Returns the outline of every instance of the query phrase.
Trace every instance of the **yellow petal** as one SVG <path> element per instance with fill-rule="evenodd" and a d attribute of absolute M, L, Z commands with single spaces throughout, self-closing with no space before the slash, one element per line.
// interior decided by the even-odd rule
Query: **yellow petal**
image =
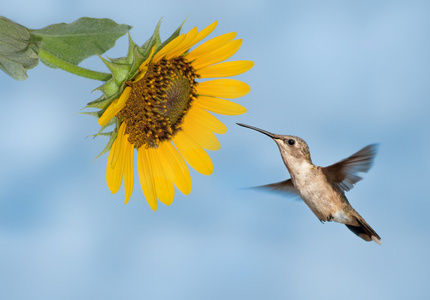
<path fill-rule="evenodd" d="M 111 150 L 109 155 L 106 174 L 107 178 L 107 183 L 109 188 L 113 194 L 119 191 L 121 185 L 124 172 L 124 163 L 126 158 L 125 147 L 126 143 L 123 140 L 126 138 L 122 135 L 117 137 Z M 115 160 L 115 163 L 112 162 Z"/>
<path fill-rule="evenodd" d="M 111 149 L 109 152 L 108 161 L 107 159 L 106 175 L 106 179 L 108 187 L 111 191 L 113 194 L 113 188 L 115 185 L 114 178 L 115 180 L 115 175 L 114 168 L 111 167 L 115 149 L 116 149 L 117 144 L 117 140 L 115 140 L 112 145 Z"/>
<path fill-rule="evenodd" d="M 132 194 L 134 184 L 133 163 L 134 150 L 134 146 L 128 142 L 128 140 L 125 141 L 126 145 L 126 149 L 125 151 L 126 153 L 124 165 L 124 180 L 125 200 L 125 204 L 127 204 Z M 128 136 L 127 134 L 126 139 Z"/>
<path fill-rule="evenodd" d="M 175 50 L 183 41 L 185 38 L 185 34 L 182 34 L 180 35 L 171 41 L 166 45 L 157 53 L 155 55 L 153 58 L 152 62 L 155 63 L 156 63 L 170 52 Z"/>
<path fill-rule="evenodd" d="M 156 194 L 157 198 L 164 204 L 169 205 L 173 202 L 174 194 L 174 190 L 172 182 L 173 178 L 173 173 L 171 170 L 170 166 L 166 164 L 166 160 L 164 155 L 159 155 L 163 153 L 161 153 L 158 148 L 156 149 L 151 148 L 147 150 L 149 159 L 151 163 L 152 167 L 153 177 Z"/>
<path fill-rule="evenodd" d="M 187 137 L 182 131 L 181 131 L 176 134 L 172 140 L 178 150 L 182 156 L 192 168 L 193 168 L 198 172 L 205 175 L 210 175 L 213 171 L 213 167 L 212 162 L 208 154 L 197 144 L 192 140 Z"/>
<path fill-rule="evenodd" d="M 134 82 L 136 82 L 144 78 L 146 74 L 148 68 L 147 67 L 146 65 L 144 68 L 143 66 L 141 72 L 137 75 L 133 81 Z"/>
<path fill-rule="evenodd" d="M 180 155 L 171 142 L 164 142 L 159 145 L 159 150 L 163 151 L 166 158 L 167 158 L 168 162 L 172 169 L 173 173 L 173 177 L 174 183 L 178 188 L 181 192 L 187 195 L 191 192 L 192 183 L 188 168 L 184 160 Z"/>
<path fill-rule="evenodd" d="M 124 141 L 125 137 L 124 135 L 121 142 L 121 148 L 118 160 L 114 168 L 115 175 L 114 177 L 115 185 L 113 186 L 114 192 L 115 194 L 119 190 L 121 185 L 124 173 L 126 156 L 127 156 L 126 149 L 126 142 Z M 118 144 L 117 147 L 119 146 Z"/>
<path fill-rule="evenodd" d="M 210 111 L 216 113 L 226 115 L 239 115 L 244 113 L 248 110 L 241 105 L 230 101 L 218 98 L 212 97 L 199 96 L 195 102 L 193 102 L 193 105 L 196 105 L 202 108 Z"/>
<path fill-rule="evenodd" d="M 197 106 L 192 106 L 192 107 L 187 114 L 185 119 L 183 123 L 187 122 L 187 118 L 192 118 L 195 122 L 199 124 L 198 126 L 204 127 L 209 129 L 211 131 L 216 133 L 223 134 L 227 132 L 227 128 L 224 124 L 211 114 L 205 110 L 200 107 L 196 105 Z"/>
<path fill-rule="evenodd" d="M 208 150 L 216 151 L 220 149 L 221 145 L 216 137 L 208 128 L 200 126 L 196 120 L 191 117 L 187 117 L 182 126 L 182 132 L 202 147 Z"/>
<path fill-rule="evenodd" d="M 209 40 L 199 46 L 188 54 L 186 57 L 189 61 L 192 61 L 205 54 L 210 53 L 222 47 L 231 41 L 236 37 L 237 33 L 235 32 L 230 32 L 232 33 L 227 33 L 216 37 Z"/>
<path fill-rule="evenodd" d="M 98 120 L 99 125 L 102 126 L 106 125 L 125 105 L 126 101 L 127 100 L 129 96 L 132 88 L 127 86 L 124 90 L 119 98 L 113 101 Z"/>
<path fill-rule="evenodd" d="M 227 77 L 234 76 L 243 73 L 247 71 L 253 67 L 254 63 L 251 61 L 241 60 L 243 61 L 234 61 L 221 63 L 214 65 L 198 70 L 198 74 L 203 78 Z"/>
<path fill-rule="evenodd" d="M 216 20 L 215 22 L 214 22 L 199 32 L 195 40 L 195 44 L 199 42 L 209 35 L 216 27 L 218 23 Z"/>
<path fill-rule="evenodd" d="M 192 62 L 192 66 L 197 70 L 220 62 L 225 60 L 229 58 L 237 52 L 242 44 L 242 40 L 238 39 L 230 42 L 218 49 L 214 51 L 202 54 L 198 57 Z"/>
<path fill-rule="evenodd" d="M 125 122 L 123 122 L 120 126 L 115 142 L 117 142 L 115 149 L 113 149 L 109 150 L 113 152 L 113 157 L 110 166 L 112 167 L 110 168 L 115 168 L 115 166 L 120 156 L 121 151 L 123 151 L 123 143 L 125 139 L 124 137 L 126 126 Z"/>
<path fill-rule="evenodd" d="M 165 57 L 166 59 L 170 59 L 177 56 L 181 55 L 192 46 L 195 44 L 195 40 L 198 34 L 197 26 L 192 29 L 185 35 L 185 39 L 182 42 L 174 51 L 170 51 Z"/>
<path fill-rule="evenodd" d="M 138 168 L 139 178 L 142 190 L 151 209 L 155 211 L 157 208 L 157 200 L 156 196 L 151 163 L 148 157 L 148 150 L 143 147 L 138 149 Z"/>
<path fill-rule="evenodd" d="M 249 85 L 241 81 L 233 79 L 214 79 L 216 80 L 205 81 L 198 84 L 196 89 L 198 94 L 204 96 L 212 96 L 216 97 L 232 99 L 240 97 L 245 95 L 249 93 L 250 89 Z"/>

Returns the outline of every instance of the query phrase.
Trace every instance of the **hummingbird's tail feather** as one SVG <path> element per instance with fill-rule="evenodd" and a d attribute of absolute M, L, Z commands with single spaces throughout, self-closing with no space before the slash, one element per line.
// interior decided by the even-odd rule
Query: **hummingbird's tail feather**
<path fill-rule="evenodd" d="M 367 222 L 359 215 L 354 217 L 359 225 L 357 226 L 346 224 L 345 224 L 348 229 L 349 229 L 355 234 L 361 238 L 366 241 L 372 241 L 372 240 L 378 244 L 381 245 L 381 239 L 379 236 Z"/>

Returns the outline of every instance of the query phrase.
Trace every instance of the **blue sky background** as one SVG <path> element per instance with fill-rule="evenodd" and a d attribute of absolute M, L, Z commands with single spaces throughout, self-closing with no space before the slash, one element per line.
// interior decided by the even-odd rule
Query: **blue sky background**
<path fill-rule="evenodd" d="M 166 38 L 189 15 L 184 31 L 196 26 L 202 28 L 218 19 L 219 25 L 212 36 L 234 31 L 245 41 L 233 60 L 246 59 L 255 61 L 254 69 L 238 77 L 252 86 L 251 93 L 237 101 L 249 109 L 243 116 L 219 116 L 229 129 L 227 134 L 219 136 L 223 149 L 210 153 L 215 167 L 212 176 L 204 176 L 192 171 L 193 189 L 188 197 L 178 192 L 171 207 L 160 205 L 156 213 L 150 209 L 137 182 L 130 202 L 124 207 L 123 190 L 113 196 L 105 183 L 106 156 L 93 160 L 107 142 L 104 138 L 85 138 L 98 130 L 96 119 L 75 113 L 100 94 L 90 92 L 101 83 L 40 65 L 29 72 L 29 80 L 17 82 L 0 72 L 0 91 L 2 115 L 0 161 L 0 299 L 314 299 L 422 299 L 428 297 L 430 274 L 429 172 L 430 86 L 430 1 L 266 1 L 261 0 L 179 1 L 34 1 L 0 1 L 0 14 L 33 29 L 61 22 L 71 22 L 83 16 L 111 18 L 117 22 L 132 25 L 131 36 L 140 45 L 151 35 L 158 20 L 163 17 L 162 38 Z M 346 197 L 382 238 L 382 246 L 362 241 L 341 224 L 321 223 L 304 204 L 278 195 L 242 188 L 284 180 L 289 176 L 282 162 L 276 144 L 264 135 L 236 126 L 236 122 L 247 123 L 276 133 L 298 135 L 307 141 L 315 164 L 325 166 L 344 158 L 368 144 L 381 143 L 374 166 Z M 124 56 L 127 50 L 127 38 L 123 37 L 106 55 L 113 57 Z M 102 71 L 106 70 L 98 58 L 90 58 L 81 65 Z"/>

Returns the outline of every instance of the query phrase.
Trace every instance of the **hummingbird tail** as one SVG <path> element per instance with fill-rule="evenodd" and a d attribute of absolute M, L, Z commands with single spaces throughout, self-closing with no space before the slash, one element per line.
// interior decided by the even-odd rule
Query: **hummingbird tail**
<path fill-rule="evenodd" d="M 381 245 L 381 239 L 379 236 L 367 222 L 359 215 L 354 217 L 356 220 L 358 224 L 358 226 L 351 225 L 347 224 L 345 224 L 348 229 L 349 229 L 355 234 L 361 238 L 366 241 L 372 241 L 372 240 L 378 244 Z"/>

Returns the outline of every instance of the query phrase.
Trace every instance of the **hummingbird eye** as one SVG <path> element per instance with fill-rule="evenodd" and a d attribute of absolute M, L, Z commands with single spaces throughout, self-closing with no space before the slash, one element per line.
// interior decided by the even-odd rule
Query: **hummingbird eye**
<path fill-rule="evenodd" d="M 295 144 L 295 140 L 291 139 L 290 139 L 287 141 L 290 146 L 294 145 Z"/>

